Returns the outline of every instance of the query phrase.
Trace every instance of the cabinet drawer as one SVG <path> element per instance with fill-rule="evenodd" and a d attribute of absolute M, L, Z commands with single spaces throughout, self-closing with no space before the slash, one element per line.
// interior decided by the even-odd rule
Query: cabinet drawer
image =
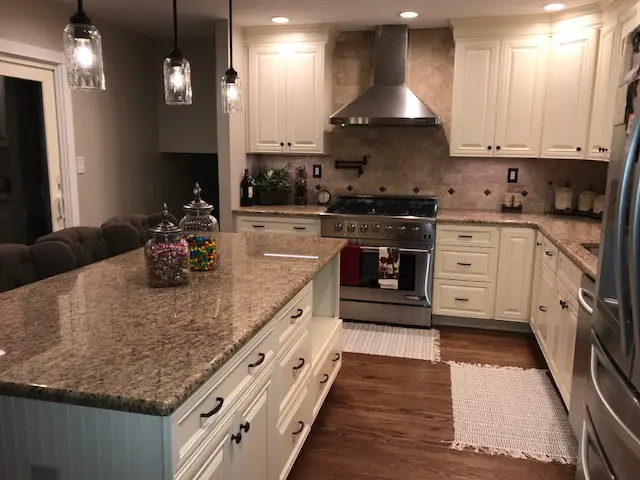
<path fill-rule="evenodd" d="M 557 264 L 557 277 L 567 288 L 571 296 L 575 299 L 577 297 L 581 282 L 582 276 L 582 271 L 565 255 L 561 252 L 558 257 Z"/>
<path fill-rule="evenodd" d="M 282 414 L 299 388 L 299 382 L 308 375 L 307 374 L 311 367 L 311 344 L 308 328 L 304 328 L 302 335 L 291 345 L 277 362 L 275 374 L 277 379 L 276 384 L 277 386 L 274 392 L 276 404 L 279 404 L 279 414 Z"/>
<path fill-rule="evenodd" d="M 320 366 L 316 368 L 312 377 L 314 397 L 313 417 L 314 419 L 322 405 L 324 400 L 340 369 L 342 364 L 342 349 L 341 326 L 338 327 L 329 340 L 330 346 L 326 352 L 325 356 L 318 362 Z"/>
<path fill-rule="evenodd" d="M 215 428 L 216 424 L 230 412 L 241 397 L 265 368 L 273 366 L 273 357 L 271 331 L 243 354 L 239 354 L 239 361 L 221 372 L 219 377 L 202 387 L 193 395 L 171 416 L 171 427 L 174 464 L 174 468 L 181 466 L 184 461 L 201 443 L 207 432 Z"/>
<path fill-rule="evenodd" d="M 313 235 L 320 236 L 320 220 L 312 218 L 280 217 L 275 217 L 257 216 L 255 217 L 237 217 L 236 229 L 238 233 L 256 233 L 279 234 L 287 234 L 309 236 Z"/>
<path fill-rule="evenodd" d="M 480 249 L 468 247 L 450 246 L 439 246 L 436 248 L 435 271 L 436 278 L 489 282 L 495 282 L 498 262 L 498 249 Z"/>
<path fill-rule="evenodd" d="M 282 480 L 286 479 L 310 430 L 312 421 L 312 396 L 307 385 L 300 394 L 294 401 L 294 407 L 290 412 L 286 419 L 279 427 L 277 433 L 278 457 L 279 462 L 277 470 L 279 474 L 278 478 Z"/>
<path fill-rule="evenodd" d="M 469 225 L 437 225 L 436 234 L 436 245 L 443 245 L 468 246 L 497 248 L 499 244 L 500 229 L 497 227 L 485 227 Z"/>
<path fill-rule="evenodd" d="M 442 315 L 488 319 L 493 318 L 495 297 L 495 284 L 487 283 L 473 283 L 450 280 L 435 279 L 434 284 L 434 313 Z"/>
<path fill-rule="evenodd" d="M 282 309 L 280 316 L 276 323 L 275 332 L 275 337 L 278 343 L 278 348 L 286 342 L 294 331 L 296 326 L 305 321 L 312 314 L 313 298 L 313 292 L 312 283 L 309 283 L 301 292 Z"/>
<path fill-rule="evenodd" d="M 553 244 L 550 240 L 543 236 L 542 237 L 542 255 L 543 261 L 555 274 L 557 265 L 559 250 L 558 252 L 558 247 Z"/>

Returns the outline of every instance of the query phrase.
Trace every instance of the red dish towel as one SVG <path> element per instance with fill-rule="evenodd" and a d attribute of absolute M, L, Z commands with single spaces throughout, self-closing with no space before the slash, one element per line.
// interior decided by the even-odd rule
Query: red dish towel
<path fill-rule="evenodd" d="M 340 284 L 347 286 L 358 286 L 359 282 L 362 258 L 361 248 L 357 245 L 348 245 L 341 251 L 340 264 Z"/>

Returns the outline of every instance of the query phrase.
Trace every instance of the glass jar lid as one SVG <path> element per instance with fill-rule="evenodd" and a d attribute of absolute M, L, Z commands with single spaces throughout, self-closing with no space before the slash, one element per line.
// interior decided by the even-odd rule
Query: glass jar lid
<path fill-rule="evenodd" d="M 201 199 L 201 189 L 198 182 L 196 182 L 193 192 L 194 196 L 194 200 L 187 204 L 183 206 L 183 210 L 187 213 L 196 215 L 201 214 L 209 214 L 214 209 L 213 205 L 209 204 L 205 201 Z"/>
<path fill-rule="evenodd" d="M 169 220 L 169 216 L 167 204 L 165 202 L 163 205 L 163 212 L 162 210 L 163 217 L 162 221 L 155 226 L 149 229 L 149 233 L 154 236 L 155 239 L 159 241 L 166 241 L 167 239 L 179 236 L 182 234 L 182 230 Z"/>

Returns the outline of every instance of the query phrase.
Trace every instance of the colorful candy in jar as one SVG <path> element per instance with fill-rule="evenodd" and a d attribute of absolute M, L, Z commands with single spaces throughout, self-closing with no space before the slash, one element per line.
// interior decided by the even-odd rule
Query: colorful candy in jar
<path fill-rule="evenodd" d="M 217 256 L 216 247 L 216 239 L 209 236 L 205 236 L 192 233 L 185 234 L 185 238 L 189 246 L 190 254 L 190 261 L 191 269 L 198 271 L 205 271 L 212 270 L 216 265 Z"/>
<path fill-rule="evenodd" d="M 193 191 L 194 196 L 194 200 L 182 207 L 186 214 L 181 220 L 179 225 L 183 232 L 184 237 L 189 246 L 190 254 L 190 265 L 192 270 L 199 271 L 208 271 L 214 269 L 217 265 L 219 261 L 220 247 L 218 240 L 219 236 L 219 226 L 217 220 L 211 213 L 214 207 L 206 202 L 201 197 L 201 189 L 197 182 Z"/>

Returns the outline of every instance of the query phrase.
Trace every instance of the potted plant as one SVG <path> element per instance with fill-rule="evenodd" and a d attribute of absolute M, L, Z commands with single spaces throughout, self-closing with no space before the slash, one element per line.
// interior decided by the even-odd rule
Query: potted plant
<path fill-rule="evenodd" d="M 295 175 L 294 194 L 294 203 L 297 205 L 307 205 L 307 174 L 305 166 L 299 166 L 301 165 L 295 167 L 296 177 Z"/>
<path fill-rule="evenodd" d="M 290 181 L 290 173 L 292 166 L 290 163 L 279 169 L 259 169 L 253 173 L 254 181 L 254 187 L 256 191 L 257 201 L 259 205 L 271 205 L 286 204 L 292 188 Z"/>

